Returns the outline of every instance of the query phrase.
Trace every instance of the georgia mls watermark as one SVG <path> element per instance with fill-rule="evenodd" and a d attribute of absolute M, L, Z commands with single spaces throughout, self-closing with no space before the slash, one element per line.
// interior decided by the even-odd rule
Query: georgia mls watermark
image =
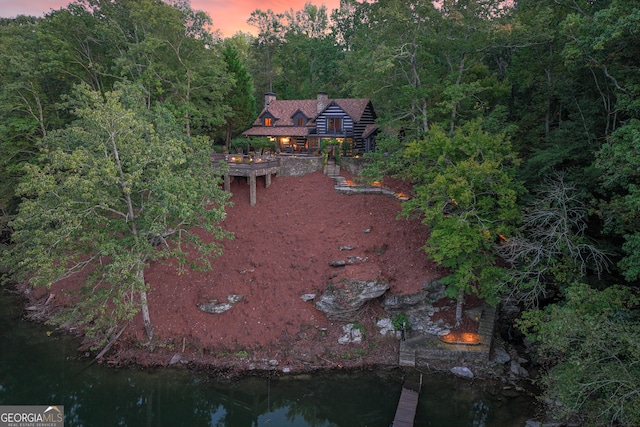
<path fill-rule="evenodd" d="M 64 427 L 64 406 L 60 405 L 53 406 L 43 405 L 0 405 L 0 427 Z"/>

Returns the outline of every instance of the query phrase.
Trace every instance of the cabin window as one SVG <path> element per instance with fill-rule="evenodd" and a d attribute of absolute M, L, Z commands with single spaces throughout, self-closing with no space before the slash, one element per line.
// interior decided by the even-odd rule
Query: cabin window
<path fill-rule="evenodd" d="M 328 132 L 331 133 L 336 133 L 341 131 L 342 129 L 342 118 L 329 118 L 328 121 Z"/>
<path fill-rule="evenodd" d="M 300 117 L 296 119 L 296 126 L 297 126 L 301 127 L 306 125 L 306 121 L 304 117 Z"/>
<path fill-rule="evenodd" d="M 265 117 L 264 120 L 264 126 L 269 127 L 273 126 L 272 118 L 270 117 Z"/>

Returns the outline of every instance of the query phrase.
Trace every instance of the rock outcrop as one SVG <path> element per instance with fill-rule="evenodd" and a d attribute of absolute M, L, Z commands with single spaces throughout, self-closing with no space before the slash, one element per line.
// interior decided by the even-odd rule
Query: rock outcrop
<path fill-rule="evenodd" d="M 315 307 L 326 314 L 329 318 L 346 321 L 355 320 L 356 315 L 366 302 L 380 297 L 389 289 L 389 285 L 378 280 L 371 280 L 367 281 L 363 280 L 344 279 L 337 283 L 329 283 L 324 293 L 316 303 Z"/>
<path fill-rule="evenodd" d="M 198 304 L 198 308 L 202 311 L 207 313 L 216 314 L 220 314 L 225 312 L 231 309 L 234 305 L 243 300 L 243 295 L 230 295 L 226 298 L 228 302 L 218 302 L 215 298 L 206 303 Z"/>

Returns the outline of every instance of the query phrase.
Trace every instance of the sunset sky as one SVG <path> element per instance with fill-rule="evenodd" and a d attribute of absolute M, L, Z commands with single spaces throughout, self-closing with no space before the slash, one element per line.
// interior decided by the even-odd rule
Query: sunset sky
<path fill-rule="evenodd" d="M 251 12 L 257 9 L 265 10 L 270 9 L 278 13 L 283 12 L 289 9 L 300 10 L 308 0 L 191 0 L 191 7 L 196 10 L 202 10 L 208 13 L 213 20 L 214 28 L 220 29 L 224 37 L 228 37 L 240 30 L 247 32 L 253 32 L 253 27 L 249 27 L 246 22 L 250 16 Z M 0 17 L 14 17 L 21 14 L 26 15 L 42 16 L 50 11 L 59 9 L 69 4 L 70 0 L 0 0 Z M 340 0 L 310 0 L 314 4 L 319 6 L 325 5 L 330 13 L 332 9 L 338 8 Z"/>

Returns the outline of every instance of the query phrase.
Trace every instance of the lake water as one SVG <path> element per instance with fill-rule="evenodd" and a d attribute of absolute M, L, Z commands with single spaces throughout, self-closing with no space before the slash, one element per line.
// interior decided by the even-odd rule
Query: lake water
<path fill-rule="evenodd" d="M 404 372 L 398 369 L 349 373 L 333 372 L 301 376 L 250 377 L 235 381 L 224 381 L 179 367 L 145 370 L 108 368 L 77 357 L 77 342 L 44 326 L 21 320 L 23 303 L 0 288 L 0 405 L 65 405 L 65 427 L 147 426 L 152 427 L 223 427 L 294 426 L 343 427 L 372 426 L 387 427 L 391 425 L 401 391 Z M 426 373 L 414 426 L 453 427 L 523 427 L 526 420 L 534 416 L 535 400 L 528 396 L 503 397 L 500 392 L 501 387 L 492 383 L 459 379 L 446 374 Z"/>

